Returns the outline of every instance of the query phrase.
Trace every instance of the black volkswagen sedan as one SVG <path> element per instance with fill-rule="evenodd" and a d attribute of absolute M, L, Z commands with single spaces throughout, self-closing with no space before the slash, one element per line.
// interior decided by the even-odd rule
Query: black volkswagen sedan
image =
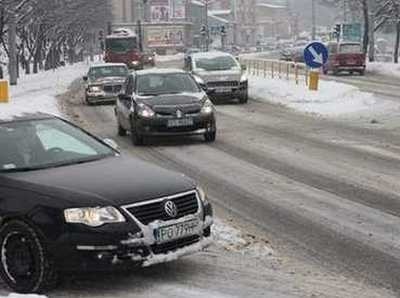
<path fill-rule="evenodd" d="M 215 108 L 206 93 L 189 73 L 176 69 L 151 69 L 149 70 L 142 70 L 128 76 L 123 94 L 120 94 L 115 110 L 118 123 L 118 135 L 123 136 L 129 131 L 134 145 L 142 145 L 145 136 L 193 135 L 203 135 L 207 142 L 213 142 L 216 138 L 216 129 Z"/>
<path fill-rule="evenodd" d="M 127 265 L 147 266 L 176 259 L 181 256 L 199 251 L 209 245 L 212 221 L 212 209 L 203 191 L 193 181 L 181 174 L 169 171 L 136 159 L 121 156 L 110 141 L 102 141 L 70 123 L 57 117 L 43 114 L 34 114 L 0 121 L 0 251 L 1 255 L 0 274 L 7 285 L 17 292 L 41 292 L 54 286 L 58 276 L 62 271 L 89 270 L 106 270 Z"/>

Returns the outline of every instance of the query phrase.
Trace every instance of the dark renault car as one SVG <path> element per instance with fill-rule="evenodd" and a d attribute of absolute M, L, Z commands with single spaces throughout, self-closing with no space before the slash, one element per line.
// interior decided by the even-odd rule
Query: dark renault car
<path fill-rule="evenodd" d="M 119 135 L 124 136 L 129 130 L 132 140 L 135 145 L 142 145 L 145 136 L 193 135 L 203 135 L 207 142 L 213 142 L 216 138 L 216 128 L 215 109 L 207 95 L 196 82 L 192 75 L 181 70 L 175 69 L 152 69 L 148 70 L 142 70 L 130 75 L 126 81 L 124 93 L 119 96 L 115 110 L 118 123 L 118 131 Z"/>
<path fill-rule="evenodd" d="M 146 266 L 171 260 L 200 250 L 209 245 L 212 220 L 212 209 L 203 192 L 194 182 L 183 175 L 163 169 L 136 159 L 124 157 L 109 144 L 94 137 L 77 127 L 57 117 L 36 114 L 0 121 L 0 230 L 0 250 L 1 256 L 0 273 L 4 281 L 14 290 L 20 292 L 41 292 L 55 285 L 58 274 L 63 271 L 86 270 L 106 270 L 126 265 L 137 265 Z"/>

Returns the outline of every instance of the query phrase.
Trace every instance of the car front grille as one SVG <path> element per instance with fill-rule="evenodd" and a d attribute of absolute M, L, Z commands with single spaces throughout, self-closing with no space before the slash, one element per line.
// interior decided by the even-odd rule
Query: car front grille
<path fill-rule="evenodd" d="M 159 220 L 165 221 L 173 219 L 177 219 L 188 215 L 197 213 L 199 209 L 199 205 L 197 197 L 196 192 L 191 192 L 180 195 L 149 201 L 149 203 L 142 203 L 134 204 L 124 208 L 128 212 L 144 225 L 146 225 L 154 221 Z M 164 204 L 168 201 L 171 201 L 175 203 L 178 211 L 176 218 L 171 218 L 166 212 L 164 208 Z"/>
<path fill-rule="evenodd" d="M 240 84 L 236 81 L 220 81 L 218 82 L 209 82 L 208 81 L 207 86 L 212 88 L 215 87 L 236 87 Z"/>
<path fill-rule="evenodd" d="M 152 244 L 151 248 L 154 254 L 164 254 L 169 252 L 173 252 L 179 249 L 193 244 L 198 242 L 200 240 L 200 236 L 196 235 L 195 235 L 193 236 L 192 236 L 176 240 L 165 243 L 153 245 Z"/>
<path fill-rule="evenodd" d="M 122 87 L 122 85 L 105 85 L 103 88 L 104 91 L 110 93 L 117 93 L 121 91 Z"/>

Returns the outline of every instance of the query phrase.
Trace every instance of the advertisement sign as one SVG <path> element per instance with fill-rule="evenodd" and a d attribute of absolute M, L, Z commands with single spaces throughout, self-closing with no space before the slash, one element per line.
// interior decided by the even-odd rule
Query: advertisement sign
<path fill-rule="evenodd" d="M 151 0 L 150 5 L 151 21 L 154 22 L 168 22 L 170 17 L 170 1 L 168 0 Z"/>
<path fill-rule="evenodd" d="M 360 42 L 362 38 L 362 27 L 360 23 L 355 23 L 353 24 L 343 24 L 342 27 L 342 37 L 343 41 L 349 41 L 356 42 Z"/>
<path fill-rule="evenodd" d="M 177 19 L 185 19 L 186 17 L 186 1 L 184 0 L 171 0 L 171 14 L 172 18 Z"/>
<path fill-rule="evenodd" d="M 147 46 L 151 48 L 158 47 L 180 47 L 184 46 L 184 26 L 153 26 L 147 28 Z"/>

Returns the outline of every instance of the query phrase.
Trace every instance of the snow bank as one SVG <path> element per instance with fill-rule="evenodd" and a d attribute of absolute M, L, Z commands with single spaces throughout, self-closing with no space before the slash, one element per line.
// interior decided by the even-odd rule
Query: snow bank
<path fill-rule="evenodd" d="M 249 77 L 249 93 L 251 97 L 260 100 L 282 104 L 288 107 L 304 112 L 314 113 L 327 116 L 335 116 L 371 110 L 375 107 L 376 100 L 371 93 L 362 92 L 356 87 L 346 84 L 330 81 L 320 81 L 320 86 L 319 91 L 309 91 L 307 87 L 303 84 L 296 85 L 294 81 L 290 81 L 274 79 L 268 79 L 252 76 Z"/>
<path fill-rule="evenodd" d="M 367 71 L 371 73 L 389 76 L 392 76 L 400 78 L 400 64 L 391 63 L 377 62 L 369 62 L 367 66 Z"/>
<path fill-rule="evenodd" d="M 261 240 L 257 240 L 254 236 L 248 234 L 244 234 L 239 230 L 231 226 L 226 224 L 217 218 L 213 227 L 213 233 L 214 241 L 225 249 L 229 251 L 234 251 L 242 254 L 248 256 L 264 258 L 273 255 L 273 250 L 268 246 L 266 241 Z"/>
<path fill-rule="evenodd" d="M 7 119 L 26 113 L 42 112 L 47 113 L 58 114 L 58 108 L 55 96 L 66 91 L 69 85 L 76 79 L 82 76 L 89 67 L 83 63 L 68 66 L 52 71 L 42 72 L 38 74 L 27 75 L 22 77 L 18 82 L 18 86 L 10 86 L 10 103 L 0 103 L 0 119 Z"/>
<path fill-rule="evenodd" d="M 12 293 L 7 296 L 0 296 L 0 298 L 46 298 L 46 296 L 39 295 L 33 294 L 20 294 Z"/>
<path fill-rule="evenodd" d="M 176 61 L 180 61 L 184 59 L 184 54 L 182 53 L 177 53 L 179 54 L 171 55 L 157 55 L 156 58 L 156 62 L 165 62 Z"/>

